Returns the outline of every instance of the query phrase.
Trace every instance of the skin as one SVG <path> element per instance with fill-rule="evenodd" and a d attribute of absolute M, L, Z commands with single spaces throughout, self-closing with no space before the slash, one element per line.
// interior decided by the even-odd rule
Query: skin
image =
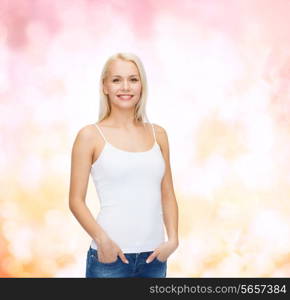
<path fill-rule="evenodd" d="M 118 59 L 112 62 L 108 71 L 108 75 L 104 82 L 103 87 L 104 93 L 108 95 L 111 106 L 111 113 L 109 117 L 99 123 L 108 140 L 109 136 L 111 141 L 115 140 L 112 144 L 116 145 L 117 137 L 126 144 L 129 144 L 132 151 L 146 151 L 152 143 L 152 129 L 145 128 L 139 123 L 134 121 L 134 108 L 136 104 L 140 99 L 142 87 L 139 75 L 138 69 L 134 63 Z M 102 149 L 104 142 L 102 138 L 97 132 L 95 126 L 91 124 L 80 129 L 76 137 L 72 148 L 71 163 L 70 189 L 69 194 L 69 206 L 71 211 L 84 229 L 96 242 L 98 249 L 98 258 L 100 262 L 107 263 L 116 261 L 118 255 L 124 263 L 128 263 L 126 257 L 118 245 L 111 239 L 97 222 L 87 206 L 85 202 L 90 171 L 92 163 L 97 159 Z M 166 166 L 161 188 L 162 196 L 162 200 L 163 218 L 168 238 L 166 242 L 160 244 L 147 259 L 148 264 L 157 257 L 161 261 L 165 261 L 175 251 L 178 246 L 178 208 L 173 186 L 171 169 L 168 137 L 165 129 L 158 125 L 154 124 L 157 143 L 159 144 Z M 132 99 L 128 101 L 121 101 L 116 95 L 122 93 L 134 94 Z M 123 150 L 130 151 L 128 146 L 126 150 L 123 145 Z M 121 75 L 117 77 L 113 75 Z"/>

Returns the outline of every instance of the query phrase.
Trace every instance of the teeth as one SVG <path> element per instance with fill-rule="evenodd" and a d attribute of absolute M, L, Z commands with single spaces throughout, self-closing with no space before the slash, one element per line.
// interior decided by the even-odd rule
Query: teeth
<path fill-rule="evenodd" d="M 120 99 L 125 99 L 126 100 L 131 98 L 133 96 L 125 95 L 119 95 L 118 97 L 122 98 Z"/>

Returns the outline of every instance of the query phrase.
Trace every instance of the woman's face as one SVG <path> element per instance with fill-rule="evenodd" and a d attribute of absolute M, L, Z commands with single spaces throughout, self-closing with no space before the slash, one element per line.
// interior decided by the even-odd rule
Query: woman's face
<path fill-rule="evenodd" d="M 142 87 L 138 69 L 134 63 L 129 61 L 125 61 L 120 59 L 117 59 L 112 62 L 109 67 L 108 71 L 108 75 L 104 82 L 104 93 L 107 94 L 110 100 L 111 104 L 124 107 L 134 107 L 139 100 L 140 99 Z"/>

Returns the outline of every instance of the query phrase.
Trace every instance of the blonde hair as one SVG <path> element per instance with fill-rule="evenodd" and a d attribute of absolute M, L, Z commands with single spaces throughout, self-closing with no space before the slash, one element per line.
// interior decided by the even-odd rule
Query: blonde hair
<path fill-rule="evenodd" d="M 119 52 L 109 57 L 106 62 L 103 68 L 100 79 L 100 96 L 99 113 L 99 117 L 98 122 L 102 121 L 110 115 L 111 111 L 111 107 L 110 102 L 108 96 L 104 92 L 103 87 L 104 81 L 108 74 L 108 69 L 112 61 L 119 59 L 132 62 L 135 64 L 139 72 L 142 87 L 140 99 L 135 106 L 134 115 L 134 121 L 141 121 L 143 124 L 145 121 L 149 122 L 146 112 L 147 94 L 148 93 L 147 86 L 147 80 L 145 70 L 141 61 L 137 56 L 131 53 L 121 53 Z"/>

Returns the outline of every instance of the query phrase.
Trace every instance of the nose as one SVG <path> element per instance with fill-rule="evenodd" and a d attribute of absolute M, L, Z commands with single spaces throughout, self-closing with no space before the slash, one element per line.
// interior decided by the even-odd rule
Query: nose
<path fill-rule="evenodd" d="M 129 88 L 129 84 L 127 80 L 124 80 L 122 85 L 122 89 L 127 91 Z"/>

